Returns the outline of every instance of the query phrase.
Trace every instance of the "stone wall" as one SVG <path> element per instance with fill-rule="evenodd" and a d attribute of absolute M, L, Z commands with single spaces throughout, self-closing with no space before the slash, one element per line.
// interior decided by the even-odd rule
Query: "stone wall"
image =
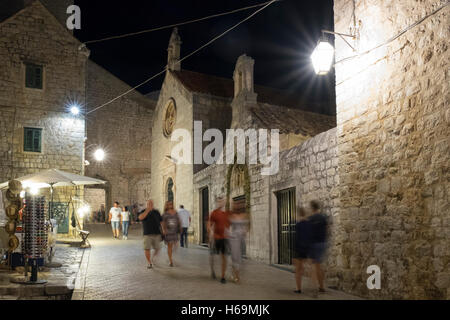
<path fill-rule="evenodd" d="M 247 255 L 251 258 L 269 263 L 278 264 L 278 242 L 277 207 L 276 192 L 289 188 L 295 188 L 297 206 L 307 207 L 311 199 L 320 200 L 324 206 L 324 212 L 330 217 L 331 225 L 331 248 L 327 263 L 330 275 L 329 284 L 334 286 L 337 282 L 335 268 L 339 253 L 338 248 L 342 240 L 337 233 L 339 221 L 337 217 L 339 212 L 339 203 L 337 189 L 339 181 L 337 169 L 338 164 L 337 155 L 337 147 L 336 128 L 318 135 L 293 148 L 280 153 L 279 173 L 271 176 L 261 176 L 261 165 L 248 165 L 250 192 L 250 206 L 251 226 L 247 241 Z M 215 208 L 214 198 L 218 195 L 226 195 L 226 187 L 229 165 L 211 165 L 194 175 L 194 198 L 193 225 L 195 241 L 200 241 L 202 226 L 200 207 L 200 190 L 205 187 L 209 187 L 209 212 Z"/>
<path fill-rule="evenodd" d="M 121 205 L 144 204 L 150 195 L 151 161 L 151 149 L 153 110 L 156 103 L 137 92 L 133 91 L 127 95 L 100 109 L 86 115 L 87 127 L 86 158 L 90 163 L 86 168 L 86 175 L 99 178 L 107 181 L 106 192 L 106 208 L 108 212 L 114 201 L 119 201 Z M 90 60 L 88 64 L 87 89 L 87 110 L 91 110 L 114 98 L 119 94 L 130 90 L 129 86 L 101 67 Z M 99 148 L 103 148 L 106 154 L 104 162 L 97 162 L 92 154 Z"/>
<path fill-rule="evenodd" d="M 277 235 L 278 230 L 277 219 L 277 202 L 275 192 L 289 188 L 295 188 L 296 200 L 297 207 L 309 208 L 309 202 L 312 200 L 319 200 L 323 206 L 323 212 L 329 217 L 330 227 L 330 249 L 328 253 L 327 272 L 329 285 L 335 285 L 336 279 L 333 269 L 338 258 L 338 251 L 342 240 L 338 232 L 339 228 L 339 202 L 337 188 L 339 181 L 338 170 L 336 127 L 318 135 L 306 141 L 300 145 L 280 153 L 280 169 L 278 174 L 270 176 L 269 192 L 263 198 L 270 199 L 271 214 L 270 223 L 272 226 L 270 231 L 272 240 L 271 245 L 272 249 L 271 256 L 271 262 L 277 263 L 278 252 Z"/>
<path fill-rule="evenodd" d="M 390 43 L 359 57 L 336 64 L 336 81 L 339 170 L 340 181 L 339 192 L 341 206 L 339 214 L 343 242 L 340 247 L 342 258 L 338 267 L 339 287 L 345 291 L 373 298 L 399 298 L 408 299 L 427 298 L 450 299 L 450 235 L 449 180 L 450 147 L 449 71 L 450 51 L 447 46 L 450 35 L 448 24 L 450 12 L 448 6 Z M 360 40 L 353 43 L 361 53 L 376 46 L 431 12 L 447 1 L 438 0 L 422 1 L 400 0 L 396 1 L 346 0 L 335 0 L 335 31 L 349 34 L 354 20 L 359 26 Z M 366 286 L 366 268 L 374 264 L 381 268 L 381 290 L 368 290 Z M 336 61 L 354 55 L 350 48 L 340 39 L 336 39 Z"/>

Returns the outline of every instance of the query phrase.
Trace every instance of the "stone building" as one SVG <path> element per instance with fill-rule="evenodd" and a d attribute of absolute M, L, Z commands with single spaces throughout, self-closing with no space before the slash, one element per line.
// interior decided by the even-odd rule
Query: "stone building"
<path fill-rule="evenodd" d="M 339 214 L 336 218 L 335 245 L 337 257 L 331 272 L 339 279 L 339 288 L 369 297 L 450 299 L 450 209 L 449 205 L 450 121 L 450 92 L 449 5 L 388 44 L 361 56 L 336 64 L 337 136 Z M 407 0 L 387 2 L 334 0 L 335 31 L 346 33 L 356 32 L 359 36 L 355 44 L 359 52 L 364 52 L 385 41 L 448 2 L 439 0 L 414 2 Z M 380 290 L 368 290 L 365 284 L 366 268 L 370 265 L 379 265 L 382 277 Z M 341 40 L 336 39 L 336 61 L 354 55 L 350 48 Z"/>
<path fill-rule="evenodd" d="M 78 174 L 84 174 L 84 149 L 85 123 L 84 119 L 70 114 L 68 108 L 71 101 L 85 102 L 86 74 L 86 65 L 89 54 L 88 50 L 79 48 L 81 44 L 55 17 L 40 1 L 35 1 L 14 12 L 12 16 L 4 17 L 0 24 L 0 182 L 51 168 L 56 168 Z M 82 190 L 59 188 L 55 201 L 63 205 L 70 195 L 82 196 Z M 60 227 L 68 232 L 70 218 L 65 214 L 65 222 Z"/>
<path fill-rule="evenodd" d="M 247 241 L 247 256 L 272 264 L 289 264 L 292 251 L 290 242 L 297 206 L 307 206 L 310 200 L 319 198 L 331 223 L 331 240 L 326 264 L 328 285 L 363 297 L 408 299 L 423 298 L 450 299 L 450 262 L 449 157 L 450 116 L 449 93 L 448 6 L 383 46 L 365 53 L 444 4 L 444 0 L 379 2 L 368 0 L 334 0 L 335 32 L 355 34 L 357 39 L 349 41 L 362 55 L 355 54 L 342 39 L 336 38 L 336 118 L 314 112 L 321 109 L 283 91 L 254 85 L 254 61 L 245 54 L 238 58 L 232 78 L 227 79 L 182 69 L 180 62 L 181 40 L 176 29 L 169 40 L 168 69 L 156 103 L 134 92 L 87 116 L 86 120 L 69 116 L 64 107 L 67 99 L 78 99 L 90 108 L 100 105 L 130 88 L 87 58 L 88 51 L 79 51 L 79 44 L 37 0 L 0 24 L 0 60 L 7 62 L 0 66 L 0 177 L 4 180 L 48 167 L 54 167 L 101 178 L 109 182 L 105 189 L 88 189 L 85 196 L 97 204 L 101 197 L 108 207 L 115 200 L 125 203 L 142 203 L 150 197 L 160 209 L 168 199 L 183 205 L 192 212 L 191 240 L 199 244 L 205 243 L 205 221 L 217 195 L 226 195 L 228 200 L 241 204 L 251 215 L 251 228 Z M 201 134 L 211 127 L 225 134 L 228 128 L 278 129 L 280 133 L 279 171 L 272 175 L 261 175 L 262 165 L 246 164 L 179 164 L 170 153 L 177 142 L 170 139 L 175 129 L 183 129 L 192 134 L 201 120 Z M 23 151 L 25 126 L 42 131 L 41 152 Z M 381 290 L 367 288 L 367 268 L 374 265 L 381 269 Z M 42 89 L 27 87 L 27 63 L 44 66 L 42 73 L 30 70 L 28 75 L 43 75 L 28 83 L 31 87 L 42 82 Z M 92 152 L 97 145 L 106 149 L 107 159 L 102 165 L 92 160 Z M 84 169 L 84 153 L 90 164 Z"/>
<path fill-rule="evenodd" d="M 330 248 L 326 264 L 329 285 L 364 297 L 409 299 L 426 298 L 450 299 L 449 247 L 450 243 L 449 176 L 449 95 L 448 6 L 385 45 L 353 58 L 344 59 L 355 55 L 342 39 L 336 39 L 336 69 L 337 123 L 319 121 L 325 117 L 301 111 L 301 107 L 274 102 L 253 83 L 253 60 L 243 55 L 238 60 L 232 81 L 184 70 L 176 62 L 181 40 L 175 31 L 169 45 L 169 67 L 154 116 L 152 153 L 160 155 L 152 157 L 152 194 L 160 208 L 169 197 L 193 211 L 192 233 L 195 243 L 205 243 L 205 219 L 214 206 L 215 196 L 225 194 L 229 200 L 244 201 L 251 216 L 251 228 L 247 242 L 247 256 L 273 264 L 289 264 L 289 225 L 293 225 L 296 206 L 307 206 L 311 199 L 320 199 L 331 222 Z M 280 154 L 279 173 L 268 176 L 261 175 L 261 166 L 216 164 L 208 166 L 178 165 L 170 156 L 171 143 L 165 130 L 168 123 L 169 128 L 184 128 L 192 132 L 195 120 L 202 120 L 203 128 L 277 128 L 285 134 L 279 138 L 284 144 Z M 335 0 L 335 31 L 357 35 L 353 45 L 361 53 L 388 39 L 445 3 L 439 0 L 413 4 L 406 0 L 383 4 L 367 1 Z M 381 289 L 367 289 L 368 266 L 378 266 L 381 271 Z M 284 94 L 278 93 L 274 97 L 281 98 Z"/>
<path fill-rule="evenodd" d="M 245 55 L 239 56 L 232 80 L 181 69 L 181 64 L 175 62 L 179 60 L 181 40 L 175 28 L 169 43 L 168 58 L 168 70 L 162 86 L 155 112 L 152 133 L 152 198 L 158 208 L 162 208 L 166 200 L 173 200 L 176 206 L 183 204 L 193 215 L 191 229 L 192 239 L 198 243 L 206 243 L 206 220 L 210 211 L 214 209 L 214 200 L 217 195 L 226 195 L 250 209 L 252 218 L 252 230 L 249 235 L 247 252 L 249 256 L 271 262 L 269 246 L 269 226 L 267 222 L 270 217 L 269 198 L 264 189 L 264 184 L 268 184 L 269 178 L 261 178 L 260 167 L 241 165 L 236 166 L 196 164 L 181 164 L 172 158 L 171 150 L 179 141 L 171 141 L 171 133 L 177 129 L 186 129 L 195 140 L 194 129 L 199 129 L 202 136 L 207 129 L 214 128 L 220 130 L 224 136 L 229 128 L 276 129 L 280 130 L 280 149 L 286 150 L 307 140 L 314 136 L 335 126 L 335 117 L 312 112 L 316 106 L 301 103 L 300 98 L 279 90 L 255 85 L 253 76 L 254 60 Z M 208 144 L 203 143 L 203 148 Z"/>
<path fill-rule="evenodd" d="M 151 143 L 151 130 L 152 114 L 155 102 L 134 91 L 104 108 L 90 114 L 85 113 L 117 96 L 117 92 L 129 91 L 130 87 L 96 64 L 88 59 L 89 51 L 72 34 L 65 26 L 66 8 L 74 1 L 1 1 L 0 8 L 0 109 L 0 182 L 51 168 L 102 178 L 108 183 L 100 188 L 57 188 L 55 194 L 58 208 L 66 212 L 58 232 L 65 234 L 71 234 L 71 205 L 67 206 L 72 195 L 82 202 L 84 197 L 94 211 L 102 204 L 109 208 L 116 199 L 124 204 L 144 203 L 149 194 Z M 108 156 L 103 163 L 96 162 L 92 155 L 96 147 L 104 148 Z M 72 115 L 69 109 L 72 104 L 77 104 L 82 112 L 78 115 Z M 42 194 L 48 195 L 48 190 L 41 190 Z"/>
<path fill-rule="evenodd" d="M 141 207 L 145 205 L 146 200 L 150 195 L 151 167 L 151 145 L 153 110 L 157 103 L 135 91 L 131 93 L 96 111 L 88 114 L 86 118 L 87 126 L 86 155 L 89 165 L 85 167 L 86 175 L 107 181 L 107 184 L 85 188 L 85 200 L 89 202 L 93 210 L 98 210 L 101 204 L 105 204 L 108 210 L 114 201 L 119 201 L 122 206 L 136 204 Z M 117 94 L 131 90 L 129 86 L 95 63 L 89 60 L 87 64 L 87 100 L 88 110 L 92 110 L 117 96 Z M 93 154 L 97 148 L 103 148 L 106 154 L 105 160 L 101 162 L 96 161 Z"/>

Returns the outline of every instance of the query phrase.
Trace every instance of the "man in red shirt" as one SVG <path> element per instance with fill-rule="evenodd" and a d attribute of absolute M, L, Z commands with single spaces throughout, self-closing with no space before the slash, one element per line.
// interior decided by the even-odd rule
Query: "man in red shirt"
<path fill-rule="evenodd" d="M 225 210 L 225 199 L 221 197 L 216 198 L 217 208 L 210 213 L 208 224 L 208 233 L 210 238 L 213 242 L 213 249 L 215 254 L 220 254 L 222 259 L 222 266 L 221 283 L 226 283 L 225 276 L 227 259 L 226 255 L 228 252 L 228 240 L 226 234 L 226 229 L 228 229 L 230 225 L 229 217 L 230 213 Z M 211 261 L 212 277 L 215 278 L 215 275 L 213 265 L 213 257 L 211 257 Z"/>

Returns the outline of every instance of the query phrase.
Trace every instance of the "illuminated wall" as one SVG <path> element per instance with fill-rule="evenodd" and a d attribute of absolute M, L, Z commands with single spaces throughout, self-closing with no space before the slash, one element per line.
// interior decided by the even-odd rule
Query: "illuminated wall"
<path fill-rule="evenodd" d="M 338 135 L 340 213 L 337 218 L 336 246 L 340 256 L 335 267 L 330 270 L 331 276 L 339 278 L 339 287 L 346 291 L 374 298 L 450 298 L 450 236 L 449 179 L 450 147 L 449 70 L 450 52 L 448 48 L 449 31 L 448 24 L 450 12 L 448 6 L 387 45 L 352 59 L 339 61 L 356 54 L 340 39 L 336 37 L 336 88 Z M 350 42 L 362 53 L 394 36 L 400 31 L 441 6 L 446 1 L 409 1 L 335 0 L 335 32 L 348 33 L 359 32 L 359 40 Z M 371 265 L 378 265 L 381 269 L 381 290 L 368 290 L 366 284 L 366 268 Z"/>

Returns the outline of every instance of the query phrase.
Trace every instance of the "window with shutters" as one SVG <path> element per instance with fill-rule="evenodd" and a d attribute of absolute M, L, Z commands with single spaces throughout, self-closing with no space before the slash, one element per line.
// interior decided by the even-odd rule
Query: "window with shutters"
<path fill-rule="evenodd" d="M 43 87 L 43 66 L 41 65 L 30 64 L 26 64 L 26 79 L 25 84 L 27 88 L 31 88 L 42 89 Z"/>
<path fill-rule="evenodd" d="M 38 128 L 31 128 L 25 127 L 24 130 L 24 151 L 27 152 L 35 152 L 40 153 L 42 150 L 42 129 Z"/>

